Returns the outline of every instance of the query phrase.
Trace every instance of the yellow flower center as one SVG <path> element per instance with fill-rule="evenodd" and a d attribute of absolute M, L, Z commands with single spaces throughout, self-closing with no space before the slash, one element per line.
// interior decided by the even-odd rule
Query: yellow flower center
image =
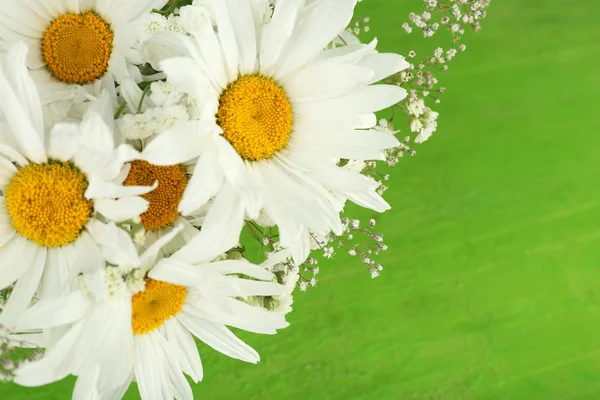
<path fill-rule="evenodd" d="M 42 43 L 42 53 L 46 64 L 52 75 L 58 80 L 73 84 L 83 84 L 95 81 L 103 75 L 107 70 L 112 51 L 114 35 L 109 24 L 93 12 L 87 12 L 82 14 L 76 13 L 65 14 L 55 19 L 45 31 Z"/>
<path fill-rule="evenodd" d="M 254 161 L 269 158 L 275 153 L 285 147 L 288 142 L 292 129 L 292 111 L 291 106 L 283 89 L 271 79 L 261 76 L 247 75 L 230 84 L 221 96 L 217 116 L 217 122 L 224 132 L 224 137 L 228 140 L 243 159 Z"/>
<path fill-rule="evenodd" d="M 185 167 L 182 165 L 168 166 L 155 166 L 145 161 L 137 161 L 132 162 L 129 174 L 123 184 L 126 186 L 151 186 L 158 180 L 158 187 L 153 191 L 142 196 L 150 203 L 147 211 L 141 215 L 142 223 L 147 230 L 157 230 L 173 222 L 178 216 L 178 206 L 182 198 L 187 185 L 187 176 Z"/>
<path fill-rule="evenodd" d="M 176 316 L 182 311 L 187 294 L 187 290 L 185 287 L 146 278 L 145 280 L 146 286 L 144 291 L 133 296 L 132 301 L 132 324 L 133 332 L 139 336 L 152 332 L 159 328 L 169 319 Z"/>
<path fill-rule="evenodd" d="M 92 210 L 92 202 L 85 198 L 85 194 L 88 184 L 83 173 L 73 166 L 65 162 L 51 162 L 43 165 L 31 164 L 19 169 L 5 188 L 5 196 L 7 209 L 12 221 L 12 225 L 17 233 L 41 246 L 52 248 L 66 245 L 76 240 L 90 217 Z"/>

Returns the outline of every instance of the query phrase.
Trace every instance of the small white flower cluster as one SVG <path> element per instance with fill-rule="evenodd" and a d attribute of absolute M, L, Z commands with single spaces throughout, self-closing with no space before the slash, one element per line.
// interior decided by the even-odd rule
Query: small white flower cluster
<path fill-rule="evenodd" d="M 108 298 L 116 300 L 144 291 L 145 287 L 145 272 L 138 268 L 133 268 L 135 267 L 127 265 L 125 266 L 108 266 L 105 270 L 105 281 L 107 285 Z"/>
<path fill-rule="evenodd" d="M 299 280 L 299 288 L 301 291 L 305 291 L 312 287 L 314 287 L 318 284 L 317 276 L 320 272 L 320 268 L 318 264 L 318 260 L 313 257 L 309 257 L 305 263 L 300 267 L 301 269 Z M 334 250 L 331 246 L 327 248 L 323 248 L 324 256 L 327 258 L 332 258 L 333 256 Z"/>
<path fill-rule="evenodd" d="M 329 259 L 334 257 L 337 249 L 353 257 L 358 257 L 374 279 L 384 269 L 381 265 L 376 263 L 373 257 L 389 248 L 384 243 L 383 234 L 377 234 L 371 231 L 376 225 L 376 219 L 369 219 L 368 227 L 363 227 L 359 219 L 343 218 L 343 233 L 338 236 L 331 234 L 318 236 L 312 235 L 314 247 L 320 248 L 323 253 L 323 257 Z M 319 271 L 319 267 L 309 266 L 303 266 L 304 272 L 313 272 L 313 278 L 307 280 L 301 278 L 300 289 L 302 290 L 314 285 L 312 281 Z M 313 258 L 309 258 L 308 265 L 317 264 L 317 260 Z"/>
<path fill-rule="evenodd" d="M 143 98 L 137 113 L 124 113 L 122 117 L 117 122 L 117 127 L 125 138 L 129 140 L 144 140 L 156 135 L 182 122 L 188 121 L 197 111 L 195 100 L 188 95 L 179 90 L 173 85 L 164 81 L 159 81 L 151 83 L 145 90 Z M 146 104 L 146 109 L 141 112 Z"/>
<path fill-rule="evenodd" d="M 411 131 L 417 133 L 414 142 L 421 143 L 427 141 L 437 129 L 437 122 L 439 114 L 426 105 L 426 99 L 431 98 L 435 104 L 440 102 L 439 95 L 445 92 L 445 87 L 437 87 L 438 81 L 433 72 L 449 70 L 447 63 L 466 50 L 466 44 L 460 43 L 465 32 L 464 24 L 470 24 L 475 31 L 480 30 L 480 20 L 486 16 L 486 9 L 489 5 L 491 0 L 450 0 L 446 1 L 430 0 L 424 0 L 424 11 L 419 14 L 413 13 L 409 14 L 409 21 L 401 25 L 409 34 L 416 28 L 422 29 L 425 37 L 431 37 L 443 26 L 451 33 L 453 39 L 451 47 L 445 50 L 441 47 L 437 47 L 431 54 L 419 62 L 415 62 L 416 52 L 411 50 L 408 54 L 408 58 L 411 62 L 409 68 L 390 78 L 387 82 L 409 89 L 409 95 L 402 103 L 395 106 L 392 111 L 403 111 L 407 117 L 409 126 Z M 393 158 L 388 161 L 388 165 L 395 163 Z M 394 123 L 395 114 L 389 122 Z"/>
<path fill-rule="evenodd" d="M 362 32 L 366 32 L 365 33 L 370 31 L 370 27 L 369 25 L 370 21 L 370 17 L 366 16 L 362 17 L 355 17 L 351 26 L 354 26 L 351 30 L 353 34 L 359 36 Z"/>
<path fill-rule="evenodd" d="M 414 141 L 417 143 L 422 143 L 430 138 L 437 128 L 437 119 L 440 114 L 425 105 L 424 98 L 419 98 L 416 90 L 414 89 L 410 91 L 411 92 L 406 103 L 405 103 L 407 112 L 409 116 L 410 128 L 412 132 L 417 132 L 418 134 Z"/>
<path fill-rule="evenodd" d="M 169 31 L 180 33 L 187 34 L 197 29 L 204 24 L 213 24 L 215 19 L 209 0 L 193 0 L 193 2 L 179 2 L 173 1 L 169 7 L 164 11 L 152 13 L 147 16 L 144 31 L 144 36 L 140 37 L 140 42 L 143 42 L 160 32 Z M 190 3 L 192 4 L 180 5 L 183 3 Z"/>
<path fill-rule="evenodd" d="M 442 27 L 446 27 L 452 34 L 456 42 L 460 39 L 459 35 L 464 35 L 464 25 L 469 24 L 477 32 L 480 28 L 480 20 L 486 17 L 486 9 L 492 0 L 450 0 L 446 1 L 430 0 L 424 0 L 424 10 L 421 14 L 409 13 L 409 22 L 405 22 L 402 26 L 408 33 L 412 33 L 414 27 L 422 30 L 425 37 L 431 37 Z"/>

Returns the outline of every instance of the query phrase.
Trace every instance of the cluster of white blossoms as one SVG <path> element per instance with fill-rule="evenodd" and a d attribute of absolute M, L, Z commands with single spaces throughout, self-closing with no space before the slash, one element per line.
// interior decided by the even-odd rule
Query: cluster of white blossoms
<path fill-rule="evenodd" d="M 353 17 L 357 0 L 14 0 L 0 2 L 0 310 L 0 379 L 26 386 L 42 386 L 72 375 L 77 377 L 73 399 L 120 399 L 134 381 L 143 399 L 193 399 L 187 376 L 195 383 L 203 379 L 203 368 L 195 339 L 230 357 L 255 364 L 260 355 L 233 334 L 229 327 L 270 335 L 287 326 L 295 289 L 303 291 L 317 284 L 320 258 L 327 260 L 340 251 L 360 259 L 373 279 L 384 269 L 373 257 L 387 249 L 381 234 L 373 233 L 375 218 L 366 223 L 343 216 L 347 201 L 381 214 L 391 206 L 382 198 L 389 175 L 377 172 L 377 160 L 393 166 L 404 153 L 415 154 L 409 144 L 426 140 L 436 130 L 438 114 L 426 106 L 422 96 L 437 83 L 424 67 L 447 62 L 457 51 L 436 50 L 434 58 L 416 67 L 399 54 L 377 52 L 377 40 L 363 45 L 357 36 L 368 29 L 369 17 Z M 393 118 L 377 121 L 376 112 L 403 109 L 416 138 L 397 139 Z M 264 259 L 247 261 L 247 251 L 254 244 Z M 465 6 L 471 1 L 441 1 Z"/>
<path fill-rule="evenodd" d="M 424 37 L 433 37 L 437 32 L 444 31 L 450 34 L 451 39 L 451 47 L 444 51 L 442 47 L 437 47 L 432 54 L 417 62 L 417 55 L 415 51 L 409 51 L 407 55 L 410 62 L 409 67 L 389 79 L 389 83 L 394 83 L 409 90 L 409 96 L 400 104 L 395 107 L 407 116 L 410 130 L 417 133 L 415 143 L 422 143 L 428 140 L 437 129 L 437 122 L 439 114 L 426 105 L 426 101 L 431 98 L 434 103 L 440 103 L 439 95 L 445 91 L 445 87 L 438 87 L 438 81 L 434 74 L 440 71 L 448 71 L 448 62 L 466 50 L 466 46 L 462 41 L 465 34 L 465 27 L 470 26 L 475 32 L 480 30 L 480 21 L 486 17 L 486 10 L 492 0 L 423 0 L 424 4 L 422 13 L 410 13 L 408 22 L 402 24 L 403 29 L 410 34 L 416 29 L 422 30 Z"/>

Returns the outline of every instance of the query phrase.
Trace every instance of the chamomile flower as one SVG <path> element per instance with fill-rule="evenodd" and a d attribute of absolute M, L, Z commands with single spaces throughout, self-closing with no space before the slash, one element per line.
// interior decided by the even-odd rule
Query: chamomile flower
<path fill-rule="evenodd" d="M 57 123 L 46 138 L 41 105 L 34 83 L 29 76 L 25 63 L 28 48 L 21 41 L 9 51 L 5 63 L 0 70 L 0 88 L 4 101 L 0 102 L 3 127 L 3 134 L 0 140 L 0 189 L 4 195 L 0 199 L 0 289 L 16 284 L 0 318 L 0 324 L 11 326 L 16 318 L 29 304 L 41 283 L 40 295 L 51 296 L 60 292 L 81 269 L 100 269 L 105 265 L 90 227 L 104 222 L 100 220 L 106 218 L 116 221 L 124 221 L 136 217 L 146 210 L 148 203 L 138 195 L 151 191 L 153 187 L 124 187 L 114 182 L 121 172 L 124 163 L 133 160 L 138 154 L 130 145 L 122 145 L 115 149 L 113 134 L 101 117 L 102 104 L 93 104 L 81 123 Z"/>
<path fill-rule="evenodd" d="M 166 33 L 155 36 L 145 49 L 150 53 L 153 43 L 160 49 L 177 41 L 180 49 L 187 49 L 188 55 L 164 60 L 160 65 L 172 83 L 188 91 L 200 106 L 199 119 L 179 124 L 152 140 L 143 151 L 143 158 L 154 165 L 173 165 L 197 159 L 194 176 L 187 187 L 179 207 L 181 211 L 191 211 L 214 199 L 200 234 L 218 243 L 236 244 L 245 217 L 258 218 L 261 208 L 279 228 L 282 245 L 291 249 L 296 263 L 304 262 L 310 250 L 310 232 L 342 232 L 335 194 L 381 213 L 390 207 L 376 192 L 378 185 L 375 181 L 358 173 L 338 168 L 336 160 L 341 158 L 359 160 L 384 159 L 384 150 L 397 146 L 398 142 L 393 135 L 372 129 L 376 123 L 375 112 L 397 103 L 406 96 L 405 90 L 396 86 L 372 84 L 407 67 L 408 63 L 400 55 L 376 53 L 375 43 L 324 50 L 347 26 L 353 13 L 356 0 L 318 0 L 305 7 L 300 0 L 281 0 L 276 2 L 272 19 L 265 25 L 257 21 L 251 0 L 216 0 L 211 2 L 217 29 L 203 24 L 191 37 Z"/>
<path fill-rule="evenodd" d="M 139 53 L 135 46 L 143 28 L 141 23 L 152 9 L 162 7 L 168 0 L 103 1 L 99 0 L 77 0 L 73 1 L 61 0 L 13 0 L 0 2 L 0 37 L 9 47 L 19 41 L 25 41 L 31 49 L 27 64 L 33 71 L 43 97 L 53 93 L 57 99 L 64 98 L 64 92 L 72 92 L 82 85 L 92 84 L 107 77 L 111 77 L 118 81 L 121 77 L 130 76 L 133 64 L 141 64 Z"/>
<path fill-rule="evenodd" d="M 278 296 L 288 289 L 271 281 L 274 275 L 266 269 L 243 260 L 212 261 L 220 255 L 222 248 L 215 248 L 199 253 L 194 251 L 195 247 L 208 248 L 199 242 L 191 243 L 170 257 L 157 260 L 157 250 L 177 233 L 176 228 L 139 257 L 133 252 L 111 252 L 107 257 L 119 265 L 108 266 L 107 273 L 84 274 L 85 285 L 90 291 L 76 291 L 67 296 L 37 303 L 19 319 L 17 328 L 25 330 L 64 328 L 62 337 L 48 348 L 44 358 L 27 364 L 16 371 L 15 382 L 25 386 L 38 386 L 59 380 L 70 374 L 78 376 L 73 399 L 115 397 L 120 398 L 134 379 L 137 383 L 142 399 L 192 399 L 193 395 L 185 373 L 196 383 L 203 379 L 203 368 L 194 337 L 227 356 L 251 363 L 259 362 L 259 354 L 235 336 L 226 326 L 230 326 L 256 333 L 271 334 L 288 325 L 283 315 L 244 303 L 239 298 L 250 296 Z M 127 282 L 130 276 L 139 283 Z M 240 274 L 253 279 L 239 278 Z M 93 394 L 99 397 L 84 397 Z"/>

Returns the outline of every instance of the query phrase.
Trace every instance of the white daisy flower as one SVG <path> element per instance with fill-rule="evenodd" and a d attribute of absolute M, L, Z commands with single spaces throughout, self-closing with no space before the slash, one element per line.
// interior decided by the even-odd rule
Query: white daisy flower
<path fill-rule="evenodd" d="M 25 66 L 27 47 L 21 41 L 10 50 L 5 63 L 0 70 L 0 91 L 3 96 L 0 108 L 4 133 L 0 139 L 0 189 L 4 195 L 0 199 L 0 290 L 16 282 L 10 298 L 0 318 L 0 324 L 11 326 L 20 312 L 28 306 L 41 282 L 41 296 L 50 296 L 60 292 L 75 274 L 80 273 L 82 266 L 88 269 L 103 268 L 104 260 L 100 254 L 90 227 L 103 223 L 99 216 L 116 221 L 124 221 L 135 217 L 146 210 L 148 202 L 138 196 L 154 189 L 150 187 L 124 187 L 114 182 L 121 172 L 124 163 L 133 160 L 138 154 L 131 146 L 122 145 L 115 149 L 113 134 L 100 115 L 110 109 L 100 102 L 90 105 L 90 111 L 81 123 L 64 123 L 56 125 L 46 137 L 39 96 Z"/>
<path fill-rule="evenodd" d="M 106 77 L 111 77 L 118 81 L 122 77 L 129 76 L 133 65 L 141 63 L 139 51 L 135 49 L 136 43 L 143 30 L 142 22 L 153 8 L 160 8 L 166 4 L 168 0 L 130 0 L 116 1 L 94 0 L 13 0 L 0 2 L 0 38 L 4 40 L 9 47 L 19 41 L 25 41 L 31 49 L 28 59 L 28 67 L 35 71 L 36 82 L 42 87 L 43 98 L 51 91 L 58 98 L 64 97 L 64 93 L 69 85 L 81 85 L 92 84 Z"/>
<path fill-rule="evenodd" d="M 91 292 L 77 291 L 67 296 L 37 303 L 19 319 L 17 328 L 25 330 L 64 328 L 62 336 L 47 351 L 44 358 L 26 365 L 16 372 L 15 382 L 25 386 L 37 386 L 60 380 L 70 374 L 78 376 L 73 398 L 77 399 L 121 397 L 134 379 L 137 383 L 142 399 L 194 399 L 186 374 L 196 383 L 203 379 L 203 368 L 194 337 L 227 356 L 255 364 L 260 358 L 257 352 L 235 336 L 226 326 L 263 334 L 272 334 L 288 325 L 283 315 L 247 304 L 237 299 L 247 296 L 276 296 L 286 292 L 286 288 L 270 281 L 275 277 L 266 269 L 243 260 L 230 260 L 211 262 L 224 250 L 215 248 L 200 254 L 194 251 L 195 242 L 170 257 L 156 262 L 157 249 L 178 233 L 174 230 L 139 257 L 133 250 L 111 252 L 107 256 L 116 266 L 109 266 L 106 274 L 87 274 L 85 281 Z M 132 291 L 137 285 L 123 284 L 123 274 L 138 275 L 144 281 L 137 291 Z M 254 279 L 242 279 L 235 275 L 243 275 Z"/>
<path fill-rule="evenodd" d="M 310 232 L 341 232 L 341 224 L 334 194 L 339 194 L 362 206 L 381 212 L 390 207 L 376 192 L 377 182 L 360 174 L 338 168 L 335 160 L 340 158 L 360 160 L 384 159 L 384 150 L 399 145 L 393 135 L 372 129 L 376 124 L 375 112 L 397 103 L 406 96 L 406 91 L 396 86 L 372 84 L 407 67 L 408 63 L 400 55 L 375 53 L 375 41 L 369 45 L 352 45 L 329 50 L 322 50 L 346 28 L 352 16 L 356 0 L 320 0 L 303 7 L 304 0 L 282 0 L 277 2 L 272 19 L 265 25 L 256 22 L 250 0 L 216 0 L 211 3 L 218 32 L 205 24 L 190 37 L 166 33 L 155 36 L 145 49 L 150 53 L 154 42 L 160 50 L 176 41 L 190 55 L 162 61 L 162 68 L 172 83 L 187 90 L 201 107 L 200 120 L 181 123 L 150 142 L 143 152 L 143 158 L 154 165 L 174 165 L 199 157 L 194 173 L 180 204 L 180 210 L 190 212 L 215 197 L 201 233 L 217 243 L 223 241 L 235 246 L 245 215 L 256 219 L 262 208 L 278 227 L 283 245 L 292 249 L 294 260 L 299 264 L 307 258 L 310 248 Z"/>

